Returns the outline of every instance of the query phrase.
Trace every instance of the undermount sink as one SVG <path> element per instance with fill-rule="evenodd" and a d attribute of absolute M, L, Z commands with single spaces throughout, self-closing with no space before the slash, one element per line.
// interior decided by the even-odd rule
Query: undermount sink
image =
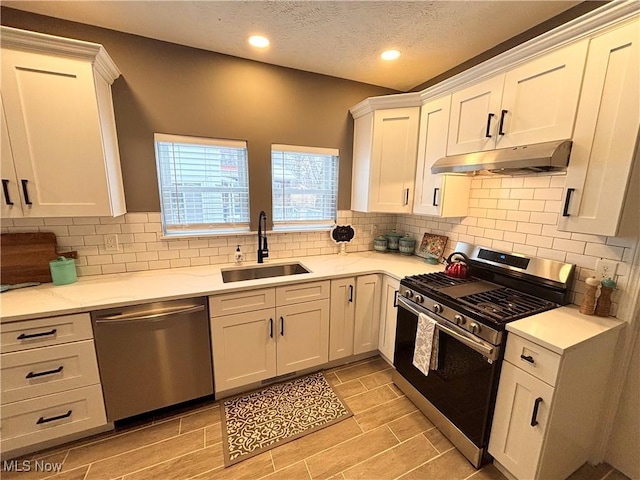
<path fill-rule="evenodd" d="M 299 263 L 287 263 L 289 264 L 268 265 L 264 265 L 226 269 L 221 270 L 223 282 L 225 283 L 249 280 L 292 275 L 310 273 L 304 266 Z"/>

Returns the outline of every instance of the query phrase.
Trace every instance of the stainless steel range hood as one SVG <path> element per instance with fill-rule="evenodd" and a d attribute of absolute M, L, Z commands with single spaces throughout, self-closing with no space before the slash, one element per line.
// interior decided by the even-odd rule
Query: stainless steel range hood
<path fill-rule="evenodd" d="M 468 172 L 504 174 L 520 174 L 559 171 L 565 170 L 568 164 L 572 143 L 569 139 L 557 141 L 472 153 L 445 157 L 436 161 L 431 168 L 431 173 L 464 173 Z"/>

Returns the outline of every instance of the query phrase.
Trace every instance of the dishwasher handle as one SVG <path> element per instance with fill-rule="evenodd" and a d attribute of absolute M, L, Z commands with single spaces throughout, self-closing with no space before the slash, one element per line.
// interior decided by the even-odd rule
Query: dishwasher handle
<path fill-rule="evenodd" d="M 197 305 L 189 307 L 149 314 L 137 316 L 131 316 L 123 314 L 111 315 L 112 316 L 100 317 L 94 321 L 97 324 L 116 324 L 125 322 L 143 321 L 161 319 L 170 316 L 187 314 L 196 312 L 203 311 L 205 307 L 204 305 Z"/>

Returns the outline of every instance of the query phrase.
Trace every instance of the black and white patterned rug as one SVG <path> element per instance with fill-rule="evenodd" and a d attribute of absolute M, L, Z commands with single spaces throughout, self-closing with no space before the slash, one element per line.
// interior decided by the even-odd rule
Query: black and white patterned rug
<path fill-rule="evenodd" d="M 295 439 L 348 418 L 354 415 L 327 381 L 321 371 L 310 375 L 272 386 L 224 401 L 223 416 L 223 442 L 225 466 L 229 466 Z"/>

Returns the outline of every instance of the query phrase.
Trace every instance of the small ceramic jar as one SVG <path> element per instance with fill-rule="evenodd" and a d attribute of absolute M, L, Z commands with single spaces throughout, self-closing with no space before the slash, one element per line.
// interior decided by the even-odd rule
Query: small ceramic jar
<path fill-rule="evenodd" d="M 409 233 L 403 237 L 399 239 L 399 250 L 401 254 L 406 255 L 413 255 L 415 248 L 415 240 Z"/>
<path fill-rule="evenodd" d="M 394 232 L 393 232 L 385 234 L 388 241 L 388 246 L 387 248 L 391 251 L 398 251 L 399 249 L 399 240 L 401 236 L 402 238 L 402 234 Z"/>
<path fill-rule="evenodd" d="M 376 237 L 374 240 L 374 250 L 380 252 L 386 252 L 387 250 L 388 241 L 386 237 L 381 235 L 381 236 Z"/>

